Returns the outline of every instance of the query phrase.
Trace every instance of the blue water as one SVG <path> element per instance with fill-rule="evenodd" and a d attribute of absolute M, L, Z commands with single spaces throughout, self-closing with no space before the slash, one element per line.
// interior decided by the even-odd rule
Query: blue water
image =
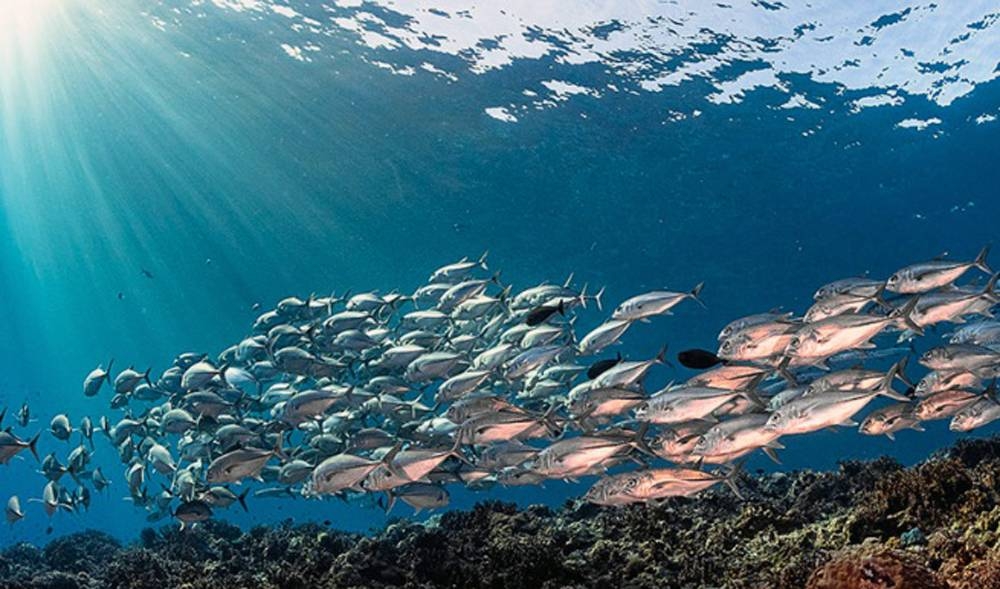
<path fill-rule="evenodd" d="M 0 6 L 0 401 L 14 409 L 27 399 L 38 418 L 21 435 L 45 428 L 51 415 L 65 410 L 73 421 L 107 412 L 106 398 L 84 399 L 81 380 L 99 362 L 162 371 L 179 351 L 217 352 L 249 334 L 255 302 L 270 306 L 284 296 L 372 289 L 412 291 L 439 265 L 489 250 L 490 264 L 518 288 L 575 275 L 577 282 L 606 287 L 606 300 L 613 303 L 650 288 L 686 289 L 704 280 L 706 310 L 691 306 L 629 332 L 622 350 L 633 357 L 647 357 L 666 341 L 675 349 L 714 346 L 717 330 L 734 317 L 778 307 L 804 312 L 817 285 L 865 272 L 882 278 L 901 266 L 946 252 L 963 259 L 996 239 L 1000 204 L 1000 105 L 997 45 L 965 55 L 942 52 L 942 61 L 985 64 L 986 75 L 942 82 L 939 89 L 965 81 L 961 95 L 947 100 L 920 85 L 921 67 L 891 70 L 916 84 L 887 86 L 903 103 L 858 109 L 855 100 L 887 92 L 822 72 L 778 72 L 781 85 L 748 90 L 734 103 L 709 99 L 720 83 L 763 68 L 757 56 L 652 92 L 610 63 L 644 63 L 654 74 L 667 74 L 690 62 L 690 51 L 672 60 L 650 58 L 637 48 L 615 50 L 614 60 L 576 63 L 555 52 L 478 70 L 467 52 L 363 45 L 356 34 L 329 21 L 357 10 L 293 2 L 294 18 L 249 1 L 244 9 L 174 3 L 42 1 L 26 16 L 24 0 Z M 933 422 L 926 433 L 902 432 L 897 443 L 844 430 L 790 438 L 780 467 L 755 457 L 749 468 L 832 468 L 839 460 L 888 454 L 910 464 L 955 441 L 945 422 Z M 56 535 L 94 526 L 129 539 L 146 525 L 143 511 L 131 507 L 114 451 L 101 439 L 96 463 L 114 480 L 111 490 L 95 496 L 90 513 L 46 517 L 37 504 L 26 505 L 27 520 L 0 532 L 0 539 L 44 541 L 50 522 Z M 232 509 L 220 515 L 241 525 L 296 519 L 332 520 L 340 528 L 363 530 L 384 525 L 382 511 L 358 503 L 252 500 L 250 514 Z M 587 486 L 552 482 L 540 488 L 517 488 L 474 494 L 453 487 L 453 507 L 464 508 L 484 497 L 555 504 L 581 494 Z M 44 480 L 30 456 L 0 468 L 0 496 L 39 497 Z M 975 28 L 988 3 L 960 3 L 937 8 L 960 31 L 997 35 L 996 17 Z M 406 11 L 368 7 L 390 26 L 406 26 Z M 541 83 L 555 79 L 601 92 L 558 93 Z M 683 369 L 656 368 L 651 385 L 684 379 Z M 67 454 L 71 446 L 43 434 L 40 451 Z M 316 45 L 300 62 L 280 44 Z M 820 108 L 779 108 L 798 93 Z M 303 14 L 322 22 L 322 34 L 301 30 Z M 696 46 L 702 56 L 718 52 L 721 36 Z M 581 328 L 596 325 L 604 316 L 594 310 L 581 317 Z M 518 120 L 500 120 L 485 111 L 500 105 Z M 904 30 L 917 47 L 925 21 Z M 589 3 L 595 24 L 602 21 L 601 3 Z M 898 124 L 908 119 L 933 122 L 923 129 Z M 890 63 L 900 56 L 876 45 Z M 748 4 L 733 10 L 772 11 Z M 426 62 L 445 75 L 419 69 Z"/>

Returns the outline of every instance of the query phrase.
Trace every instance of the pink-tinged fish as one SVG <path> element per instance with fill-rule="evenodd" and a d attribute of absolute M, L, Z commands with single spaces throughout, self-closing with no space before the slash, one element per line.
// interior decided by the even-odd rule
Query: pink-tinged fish
<path fill-rule="evenodd" d="M 925 431 L 920 422 L 920 418 L 916 415 L 914 406 L 909 402 L 894 404 L 875 411 L 868 415 L 859 426 L 859 432 L 868 435 L 885 435 L 891 440 L 895 440 L 895 433 L 905 429 L 910 429 L 918 431 Z"/>
<path fill-rule="evenodd" d="M 918 300 L 914 298 L 887 316 L 861 315 L 840 315 L 809 324 L 800 329 L 787 349 L 787 354 L 800 364 L 812 364 L 821 365 L 830 357 L 847 350 L 875 348 L 871 340 L 888 328 L 904 325 L 920 334 L 921 328 L 914 324 L 910 316 Z"/>
<path fill-rule="evenodd" d="M 976 268 L 992 276 L 993 271 L 987 263 L 986 258 L 989 252 L 989 245 L 982 249 L 974 260 L 970 262 L 955 262 L 944 260 L 934 260 L 908 266 L 897 271 L 887 280 L 885 289 L 890 292 L 905 294 L 914 294 L 923 293 L 950 285 L 971 268 Z"/>

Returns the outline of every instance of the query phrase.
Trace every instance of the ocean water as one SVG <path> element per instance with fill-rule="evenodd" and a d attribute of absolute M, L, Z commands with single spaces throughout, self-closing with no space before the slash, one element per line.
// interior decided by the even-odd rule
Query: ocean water
<path fill-rule="evenodd" d="M 369 290 L 412 292 L 440 265 L 489 250 L 490 266 L 517 288 L 567 278 L 605 290 L 608 304 L 656 287 L 685 290 L 704 280 L 704 310 L 692 305 L 629 331 L 621 352 L 647 358 L 666 342 L 674 350 L 714 346 L 716 332 L 732 318 L 777 307 L 803 312 L 819 284 L 863 273 L 883 278 L 899 267 L 946 253 L 963 260 L 996 239 L 1000 207 L 1000 43 L 1000 14 L 991 2 L 811 5 L 799 3 L 514 2 L 499 4 L 453 0 L 289 2 L 250 0 L 179 1 L 4 0 L 0 13 L 0 407 L 29 403 L 37 419 L 18 435 L 44 430 L 53 414 L 109 416 L 107 390 L 94 400 L 82 397 L 82 378 L 100 362 L 161 371 L 183 350 L 216 353 L 249 334 L 257 303 L 268 307 L 287 295 Z M 114 482 L 85 512 L 46 517 L 38 503 L 44 481 L 29 455 L 0 468 L 0 496 L 20 495 L 28 518 L 0 532 L 2 544 L 96 527 L 128 540 L 149 523 L 130 503 L 114 449 L 100 439 L 95 461 Z M 833 468 L 839 460 L 889 455 L 910 464 L 955 441 L 945 422 L 933 422 L 924 433 L 903 431 L 896 442 L 845 430 L 789 438 L 780 467 L 757 455 L 746 466 L 752 469 Z M 244 526 L 283 520 L 331 520 L 340 529 L 365 530 L 383 526 L 387 517 L 374 504 L 250 498 L 250 513 L 229 509 L 218 516 Z M 487 498 L 557 505 L 584 492 L 591 480 L 474 493 L 451 487 L 453 509 Z M 649 380 L 657 387 L 691 375 L 682 368 L 656 367 Z M 39 452 L 66 455 L 72 446 L 43 433 Z M 579 324 L 594 327 L 606 316 L 590 308 Z M 990 436 L 995 426 L 966 435 Z"/>

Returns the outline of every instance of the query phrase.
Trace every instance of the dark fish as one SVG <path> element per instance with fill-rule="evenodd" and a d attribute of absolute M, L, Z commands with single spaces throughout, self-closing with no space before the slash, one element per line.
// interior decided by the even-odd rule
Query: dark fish
<path fill-rule="evenodd" d="M 153 274 L 149 271 L 145 269 L 141 269 L 141 271 L 144 276 L 149 279 L 153 279 L 154 278 Z"/>
<path fill-rule="evenodd" d="M 588 368 L 587 373 L 588 379 L 595 379 L 600 375 L 621 362 L 623 358 L 619 352 L 616 358 L 604 359 L 596 361 Z"/>
<path fill-rule="evenodd" d="M 677 356 L 680 363 L 687 368 L 698 369 L 705 369 L 710 368 L 726 361 L 710 351 L 699 349 L 690 349 L 679 352 Z"/>
<path fill-rule="evenodd" d="M 535 326 L 541 324 L 558 311 L 559 315 L 564 315 L 564 304 L 561 300 L 558 306 L 553 307 L 551 306 L 541 305 L 529 312 L 525 319 L 525 323 L 530 326 Z"/>
<path fill-rule="evenodd" d="M 125 296 L 123 292 L 118 292 L 117 294 L 117 298 L 120 300 L 124 300 Z"/>

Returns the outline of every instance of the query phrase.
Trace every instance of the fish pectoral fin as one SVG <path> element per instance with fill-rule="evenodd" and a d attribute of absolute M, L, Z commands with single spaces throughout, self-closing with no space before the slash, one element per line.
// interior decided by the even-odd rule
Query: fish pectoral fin
<path fill-rule="evenodd" d="M 891 440 L 891 441 L 895 441 L 895 434 L 892 432 L 886 432 L 885 436 Z"/>
<path fill-rule="evenodd" d="M 783 464 L 782 463 L 777 454 L 774 448 L 768 447 L 764 447 L 762 450 L 772 461 L 779 465 Z"/>
<path fill-rule="evenodd" d="M 847 419 L 840 423 L 839 425 L 845 427 L 855 427 L 860 426 L 858 422 L 852 419 Z"/>

